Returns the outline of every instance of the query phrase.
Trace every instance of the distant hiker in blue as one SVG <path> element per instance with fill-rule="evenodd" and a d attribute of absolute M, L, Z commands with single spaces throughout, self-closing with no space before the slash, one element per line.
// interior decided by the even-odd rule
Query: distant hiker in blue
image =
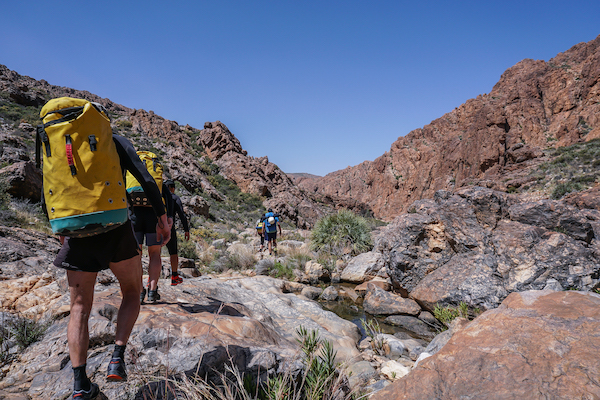
<path fill-rule="evenodd" d="M 263 221 L 264 223 L 265 238 L 268 242 L 268 251 L 271 256 L 273 252 L 277 253 L 277 245 L 276 241 L 277 235 L 277 229 L 279 229 L 279 233 L 282 234 L 281 226 L 279 223 L 279 214 L 274 213 L 270 207 L 264 217 Z"/>

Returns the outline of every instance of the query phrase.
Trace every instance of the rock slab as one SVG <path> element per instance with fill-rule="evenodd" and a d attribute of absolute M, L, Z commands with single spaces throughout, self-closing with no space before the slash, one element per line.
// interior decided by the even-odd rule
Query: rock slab
<path fill-rule="evenodd" d="M 509 295 L 499 308 L 486 312 L 454 335 L 438 353 L 424 360 L 409 374 L 376 394 L 372 400 L 421 399 L 594 399 L 600 398 L 600 364 L 597 356 L 600 349 L 600 295 L 589 292 L 566 291 L 562 292 L 544 291 L 528 291 Z"/>

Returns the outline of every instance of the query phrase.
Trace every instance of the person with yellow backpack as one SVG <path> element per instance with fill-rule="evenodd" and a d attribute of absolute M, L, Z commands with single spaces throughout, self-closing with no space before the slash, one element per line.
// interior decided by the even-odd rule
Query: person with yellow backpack
<path fill-rule="evenodd" d="M 163 244 L 157 236 L 153 228 L 156 224 L 157 220 L 144 189 L 133 175 L 128 172 L 126 176 L 127 192 L 131 209 L 131 218 L 136 238 L 141 252 L 144 240 L 148 249 L 149 264 L 148 269 L 149 276 L 147 290 L 143 285 L 140 294 L 140 303 L 143 304 L 147 293 L 149 303 L 154 303 L 161 299 L 158 290 L 158 281 L 162 270 L 161 249 Z M 173 199 L 170 191 L 163 181 L 163 167 L 157 155 L 148 151 L 138 151 L 137 155 L 145 164 L 147 170 L 153 178 L 160 190 L 165 205 L 170 229 L 173 223 Z"/>
<path fill-rule="evenodd" d="M 127 379 L 124 360 L 126 345 L 140 310 L 139 298 L 142 270 L 141 257 L 128 215 L 124 171 L 131 172 L 143 187 L 157 220 L 155 228 L 157 238 L 164 244 L 170 240 L 170 227 L 158 187 L 137 155 L 133 146 L 128 140 L 112 133 L 108 113 L 101 105 L 81 99 L 64 97 L 50 100 L 41 110 L 42 125 L 37 128 L 36 159 L 38 166 L 43 165 L 43 207 L 49 219 L 53 233 L 58 234 L 62 245 L 53 263 L 57 267 L 65 269 L 70 293 L 70 314 L 67 331 L 69 354 L 74 376 L 73 399 L 83 400 L 96 398 L 100 392 L 98 385 L 90 380 L 86 373 L 87 353 L 89 345 L 88 322 L 93 303 L 96 278 L 99 271 L 110 269 L 119 281 L 122 299 L 117 316 L 114 350 L 107 369 L 107 381 L 122 381 Z"/>
<path fill-rule="evenodd" d="M 264 243 L 265 239 L 264 230 L 264 223 L 263 218 L 264 220 L 264 213 L 256 223 L 256 227 L 255 227 L 257 235 L 260 237 L 260 250 L 258 251 L 262 252 L 264 249 Z"/>

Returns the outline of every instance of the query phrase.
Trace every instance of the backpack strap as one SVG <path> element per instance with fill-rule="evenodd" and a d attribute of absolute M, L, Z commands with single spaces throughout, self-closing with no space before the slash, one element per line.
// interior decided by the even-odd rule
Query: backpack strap
<path fill-rule="evenodd" d="M 38 125 L 36 135 L 36 167 L 39 168 L 41 167 L 41 152 L 42 142 L 44 146 L 47 158 L 51 156 L 51 149 L 48 136 L 45 130 L 43 125 Z"/>
<path fill-rule="evenodd" d="M 89 135 L 88 138 L 89 139 L 90 151 L 97 151 L 97 140 L 95 135 Z"/>
<path fill-rule="evenodd" d="M 61 122 L 68 121 L 75 119 L 83 113 L 84 107 L 80 106 L 81 107 L 70 107 L 52 111 L 49 112 L 42 117 L 41 116 L 42 120 L 49 115 L 57 113 L 63 116 L 63 117 L 56 120 L 51 121 L 45 124 L 44 123 L 44 127 L 56 124 Z"/>

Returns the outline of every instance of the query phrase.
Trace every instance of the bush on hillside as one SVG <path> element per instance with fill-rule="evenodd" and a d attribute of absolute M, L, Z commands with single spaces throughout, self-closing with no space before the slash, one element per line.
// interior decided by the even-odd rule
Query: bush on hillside
<path fill-rule="evenodd" d="M 339 256 L 346 254 L 356 255 L 370 250 L 373 246 L 369 227 L 367 221 L 363 218 L 348 210 L 342 209 L 337 212 L 339 213 L 329 215 L 322 218 L 317 221 L 311 235 L 311 248 L 316 251 L 332 255 Z"/>

